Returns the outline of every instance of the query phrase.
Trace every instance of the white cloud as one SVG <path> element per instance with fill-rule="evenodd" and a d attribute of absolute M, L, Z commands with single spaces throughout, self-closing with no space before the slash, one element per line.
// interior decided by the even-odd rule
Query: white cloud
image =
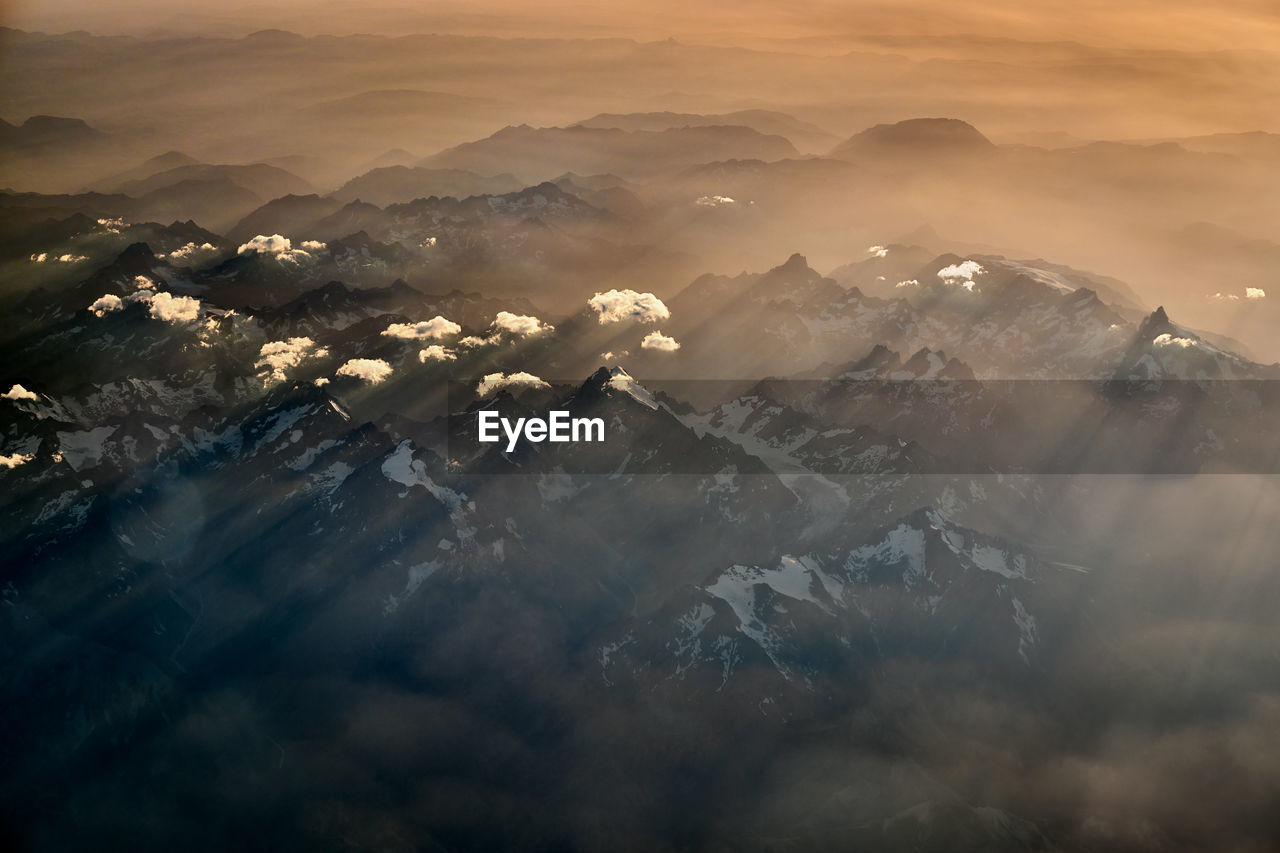
<path fill-rule="evenodd" d="M 1244 299 L 1254 300 L 1266 298 L 1266 293 L 1264 289 L 1253 287 L 1244 287 Z M 1217 292 L 1207 295 L 1207 298 L 1220 301 L 1239 301 L 1241 297 L 1236 294 Z"/>
<path fill-rule="evenodd" d="M 35 457 L 30 454 L 20 454 L 16 453 L 9 455 L 0 455 L 0 468 L 8 469 L 12 469 L 31 461 Z"/>
<path fill-rule="evenodd" d="M 947 284 L 963 287 L 972 293 L 974 286 L 973 277 L 986 271 L 978 263 L 972 260 L 966 260 L 961 263 L 950 265 L 939 270 L 936 276 Z"/>
<path fill-rule="evenodd" d="M 258 235 L 238 247 L 237 254 L 241 255 L 250 254 L 282 254 L 292 251 L 292 244 L 290 239 L 278 234 L 273 235 Z"/>
<path fill-rule="evenodd" d="M 447 349 L 440 345 L 431 345 L 419 351 L 419 360 L 424 363 L 428 361 L 449 361 L 456 360 L 457 356 L 453 351 Z"/>
<path fill-rule="evenodd" d="M 151 304 L 161 297 L 161 314 L 152 309 L 152 316 L 162 319 L 170 319 L 165 314 L 190 310 L 187 303 L 194 303 L 196 307 L 196 314 L 180 321 L 194 320 L 199 312 L 199 301 L 189 297 L 173 297 L 168 293 L 157 294 L 149 288 L 155 284 L 146 276 L 136 276 L 133 282 L 139 289 L 122 297 L 112 294 L 105 294 L 90 305 L 88 309 L 100 318 L 111 312 L 119 311 L 128 305 L 136 303 Z M 180 320 L 170 320 L 175 323 Z"/>
<path fill-rule="evenodd" d="M 1153 344 L 1158 347 L 1167 347 L 1176 346 L 1183 349 L 1191 348 L 1198 346 L 1198 341 L 1189 338 L 1181 337 L 1175 337 L 1169 333 L 1164 333 L 1153 339 Z"/>
<path fill-rule="evenodd" d="M 326 377 L 320 377 L 314 380 L 314 384 L 319 387 L 322 387 L 329 384 L 330 380 Z"/>
<path fill-rule="evenodd" d="M 295 337 L 284 340 L 267 342 L 261 346 L 258 359 L 253 367 L 260 373 L 267 374 L 264 378 L 270 382 L 280 382 L 286 379 L 289 371 L 299 365 L 305 360 L 311 358 L 322 358 L 328 355 L 328 350 L 323 347 L 318 347 L 310 337 Z"/>
<path fill-rule="evenodd" d="M 44 263 L 50 261 L 66 263 L 76 263 L 88 260 L 87 256 L 71 254 L 64 254 L 55 256 L 51 256 L 48 252 L 43 252 L 30 255 L 29 260 L 35 263 Z"/>
<path fill-rule="evenodd" d="M 918 280 L 911 279 L 913 280 L 906 280 L 898 282 L 895 286 L 897 288 L 918 287 L 919 285 Z"/>
<path fill-rule="evenodd" d="M 124 302 L 120 297 L 113 294 L 105 294 L 96 300 L 89 306 L 89 310 L 93 312 L 99 318 L 103 317 L 108 313 L 121 310 L 124 306 Z"/>
<path fill-rule="evenodd" d="M 202 308 L 199 300 L 189 296 L 174 296 L 167 292 L 160 292 L 151 297 L 149 313 L 151 317 L 175 324 L 194 322 L 199 318 Z"/>
<path fill-rule="evenodd" d="M 38 395 L 26 389 L 20 384 L 14 384 L 9 391 L 0 396 L 1 398 L 13 401 L 21 401 L 23 400 L 34 401 L 38 400 Z"/>
<path fill-rule="evenodd" d="M 96 223 L 105 229 L 108 233 L 119 234 L 123 228 L 128 225 L 122 218 L 99 218 Z"/>
<path fill-rule="evenodd" d="M 648 323 L 670 318 L 670 311 L 655 294 L 647 292 L 641 293 L 628 289 L 620 290 L 614 289 L 607 292 L 595 294 L 588 302 L 589 306 L 598 312 L 599 323 L 604 324 L 615 323 L 627 319 Z"/>
<path fill-rule="evenodd" d="M 887 256 L 889 250 L 885 247 L 880 245 L 874 245 L 867 248 L 867 253 L 877 258 L 883 258 Z"/>
<path fill-rule="evenodd" d="M 170 262 L 181 265 L 196 265 L 211 259 L 218 254 L 218 249 L 213 245 L 207 242 L 198 245 L 193 242 L 189 242 L 166 256 L 162 254 L 158 257 L 167 257 Z"/>
<path fill-rule="evenodd" d="M 644 349 L 665 352 L 674 352 L 680 348 L 681 344 L 672 337 L 664 335 L 659 331 L 654 331 L 645 336 L 640 346 Z"/>
<path fill-rule="evenodd" d="M 438 315 L 430 320 L 416 323 L 402 323 L 392 324 L 380 334 L 385 336 L 408 340 L 438 339 L 451 335 L 458 334 L 462 329 L 461 325 Z"/>
<path fill-rule="evenodd" d="M 520 315 L 505 311 L 499 311 L 490 327 L 499 332 L 504 332 L 521 337 L 536 335 L 554 330 L 554 326 L 542 323 L 536 316 Z"/>
<path fill-rule="evenodd" d="M 609 351 L 601 353 L 601 359 L 606 362 L 612 361 L 619 358 L 624 357 L 629 355 L 629 351 L 624 350 L 617 352 Z"/>
<path fill-rule="evenodd" d="M 325 242 L 310 240 L 306 240 L 301 243 L 301 249 L 309 251 L 320 251 L 325 249 L 327 244 Z"/>
<path fill-rule="evenodd" d="M 394 370 L 386 361 L 379 359 L 368 359 L 359 358 L 349 360 L 336 370 L 337 376 L 346 376 L 356 378 L 376 385 L 388 378 Z"/>
<path fill-rule="evenodd" d="M 526 372 L 519 372 L 508 374 L 499 372 L 485 375 L 481 382 L 477 384 L 476 392 L 478 396 L 484 397 L 506 387 L 529 388 L 546 388 L 550 385 L 538 377 Z"/>
<path fill-rule="evenodd" d="M 535 316 L 515 314 L 507 311 L 500 311 L 492 322 L 488 333 L 483 336 L 468 336 L 457 340 L 457 346 L 463 348 L 475 348 L 499 343 L 505 335 L 518 338 L 538 335 L 553 331 L 555 326 L 545 323 Z M 384 334 L 394 334 L 399 337 L 441 338 L 448 334 L 455 334 L 461 331 L 461 326 L 438 316 L 431 321 L 437 333 L 427 333 L 426 328 L 428 324 L 422 323 L 412 326 L 405 324 L 390 327 Z M 420 335 L 415 332 L 416 328 L 424 330 Z"/>
<path fill-rule="evenodd" d="M 155 300 L 155 293 L 145 288 L 121 297 L 109 292 L 95 299 L 87 309 L 97 316 L 105 316 L 114 311 L 123 310 L 125 305 L 132 305 L 136 302 L 148 303 Z M 134 282 L 138 279 L 145 278 L 145 275 L 138 275 Z M 172 298 L 165 292 L 166 297 Z M 152 279 L 146 279 L 148 283 Z"/>
<path fill-rule="evenodd" d="M 735 204 L 736 202 L 734 198 L 718 195 L 713 195 L 709 196 L 701 196 L 695 201 L 698 206 L 716 207 L 718 206 Z"/>
<path fill-rule="evenodd" d="M 312 255 L 306 250 L 307 247 L 324 246 L 313 241 L 306 241 L 302 244 L 303 248 L 294 249 L 290 239 L 279 234 L 272 235 L 258 235 L 238 247 L 237 255 L 263 254 L 274 256 L 279 259 L 296 263 L 306 259 L 311 259 Z"/>

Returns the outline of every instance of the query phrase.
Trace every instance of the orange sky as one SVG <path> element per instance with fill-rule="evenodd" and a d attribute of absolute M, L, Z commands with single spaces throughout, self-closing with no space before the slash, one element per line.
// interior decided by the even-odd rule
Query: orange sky
<path fill-rule="evenodd" d="M 743 0 L 735 4 L 621 0 L 530 2 L 491 0 L 406 2 L 402 0 L 377 0 L 356 4 L 334 0 L 277 0 L 265 3 L 212 3 L 207 0 L 6 0 L 0 3 L 0 18 L 6 26 L 55 32 L 82 29 L 97 33 L 174 31 L 234 35 L 272 27 L 307 33 L 483 32 L 509 36 L 621 36 L 649 40 L 671 36 L 693 41 L 760 45 L 776 39 L 811 39 L 808 48 L 823 51 L 842 49 L 869 34 L 949 36 L 967 34 L 1035 40 L 1073 40 L 1112 47 L 1195 50 L 1234 48 L 1280 51 L 1280 4 L 1271 0 L 1235 0 L 1226 4 L 1184 0 L 1075 0 L 1071 3 L 1000 0 L 866 2 Z"/>

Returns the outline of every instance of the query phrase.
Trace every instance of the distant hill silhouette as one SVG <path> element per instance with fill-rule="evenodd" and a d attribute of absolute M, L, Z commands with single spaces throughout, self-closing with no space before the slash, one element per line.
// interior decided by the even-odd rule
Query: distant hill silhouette
<path fill-rule="evenodd" d="M 845 157 L 852 155 L 913 155 L 918 154 L 941 155 L 961 155 L 991 151 L 996 147 L 973 126 L 961 120 L 949 118 L 917 118 L 890 124 L 879 124 L 853 136 L 833 149 L 830 156 Z"/>

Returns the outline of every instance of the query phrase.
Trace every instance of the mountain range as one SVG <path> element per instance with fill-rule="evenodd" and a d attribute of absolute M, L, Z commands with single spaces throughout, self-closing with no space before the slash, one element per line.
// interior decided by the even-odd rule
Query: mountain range
<path fill-rule="evenodd" d="M 1003 144 L 981 85 L 1035 68 L 1002 95 L 1034 114 L 1027 92 L 1057 80 L 1073 102 L 1083 47 L 982 40 L 984 57 L 918 59 L 912 44 L 826 55 L 632 41 L 302 35 L 267 29 L 242 38 L 171 39 L 1 32 L 14 56 L 7 116 L 68 104 L 87 118 L 2 123 L 0 285 L 0 840 L 9 849 L 747 850 L 1248 851 L 1274 847 L 1275 628 L 1280 392 L 1270 275 L 1280 254 L 1264 232 L 1280 211 L 1266 133 L 1100 142 L 1077 126 L 1062 145 Z M 33 74 L 86 57 L 169 85 L 110 114 L 60 77 L 36 100 Z M 604 440 L 487 442 L 481 419 L 536 420 L 555 410 L 602 424 Z M 1193 73 L 1160 55 L 1107 53 L 1106 81 Z M 179 112 L 197 77 L 217 69 L 226 108 Z M 961 98 L 888 100 L 908 82 Z M 1203 63 L 1265 68 L 1268 59 L 1231 51 Z M 1241 84 L 1215 116 L 1258 91 Z"/>

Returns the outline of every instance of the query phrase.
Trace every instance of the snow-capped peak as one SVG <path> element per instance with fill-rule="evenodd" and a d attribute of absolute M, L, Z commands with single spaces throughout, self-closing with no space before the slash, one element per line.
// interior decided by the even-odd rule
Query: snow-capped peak
<path fill-rule="evenodd" d="M 623 368 L 617 366 L 608 369 L 609 376 L 608 386 L 613 389 L 624 392 L 640 403 L 651 409 L 657 409 L 659 404 L 655 397 L 645 388 L 626 372 Z"/>

